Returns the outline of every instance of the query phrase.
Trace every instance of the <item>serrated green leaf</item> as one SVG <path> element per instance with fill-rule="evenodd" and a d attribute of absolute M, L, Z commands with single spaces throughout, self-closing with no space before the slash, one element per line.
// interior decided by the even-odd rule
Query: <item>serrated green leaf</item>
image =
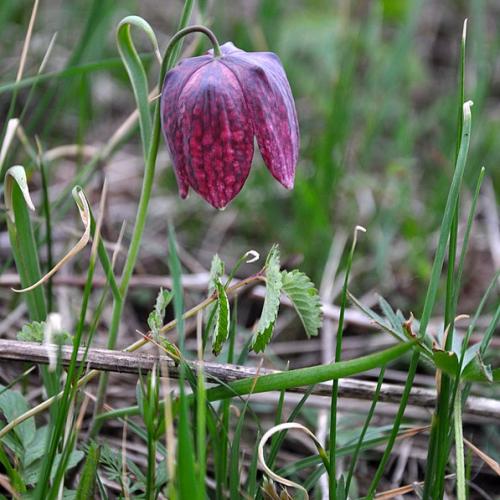
<path fill-rule="evenodd" d="M 17 339 L 22 341 L 35 342 L 43 343 L 44 336 L 45 322 L 34 321 L 23 325 L 22 330 L 17 333 Z"/>
<path fill-rule="evenodd" d="M 47 322 L 41 321 L 42 322 L 34 321 L 23 325 L 23 326 L 21 331 L 17 333 L 17 339 L 22 341 L 43 343 L 44 339 L 44 334 Z M 55 344 L 71 344 L 73 340 L 72 336 L 69 332 L 63 331 L 53 332 L 52 337 L 52 342 Z"/>
<path fill-rule="evenodd" d="M 208 297 L 212 296 L 216 290 L 216 281 L 221 279 L 224 274 L 225 270 L 225 264 L 216 253 L 212 259 L 211 266 L 209 275 L 208 288 Z M 213 322 L 216 318 L 218 304 L 216 302 L 209 305 L 206 310 L 204 315 L 207 328 L 207 335 L 211 330 Z M 204 343 L 207 341 L 205 336 Z"/>
<path fill-rule="evenodd" d="M 212 353 L 217 356 L 220 352 L 224 344 L 228 337 L 230 322 L 230 311 L 228 298 L 224 287 L 218 278 L 216 278 L 215 285 L 218 296 L 216 306 L 216 321 L 212 343 Z"/>
<path fill-rule="evenodd" d="M 321 304 L 318 293 L 313 283 L 307 275 L 297 270 L 294 270 L 290 272 L 282 271 L 282 289 L 292 302 L 295 309 L 300 318 L 308 337 L 317 335 L 322 322 Z"/>
<path fill-rule="evenodd" d="M 172 293 L 167 290 L 160 289 L 156 301 L 154 310 L 149 314 L 147 322 L 150 329 L 156 337 L 159 333 L 159 331 L 162 327 L 166 309 L 172 298 Z"/>
<path fill-rule="evenodd" d="M 213 294 L 216 289 L 216 282 L 221 279 L 224 274 L 225 270 L 225 264 L 216 253 L 212 259 L 209 278 L 208 288 L 208 292 L 209 296 Z"/>
<path fill-rule="evenodd" d="M 280 304 L 280 297 L 282 289 L 282 278 L 280 270 L 280 256 L 278 246 L 274 244 L 269 253 L 266 262 L 266 293 L 262 313 L 255 333 L 253 338 L 251 347 L 255 352 L 259 352 L 263 351 L 271 339 Z"/>
<path fill-rule="evenodd" d="M 274 328 L 275 322 L 273 322 L 268 325 L 268 327 L 263 330 L 258 330 L 253 339 L 252 338 L 252 343 L 251 347 L 256 353 L 264 351 L 266 347 L 269 343 L 271 339 Z"/>

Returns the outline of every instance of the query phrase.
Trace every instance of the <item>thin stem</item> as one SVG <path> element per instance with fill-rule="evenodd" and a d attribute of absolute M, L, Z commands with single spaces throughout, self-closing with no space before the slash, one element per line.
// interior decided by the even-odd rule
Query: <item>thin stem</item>
<path fill-rule="evenodd" d="M 167 48 L 166 54 L 164 60 L 165 61 L 169 62 L 168 60 L 178 41 L 184 37 L 188 35 L 193 33 L 198 32 L 205 34 L 209 39 L 213 47 L 215 57 L 221 57 L 222 54 L 219 43 L 214 33 L 208 28 L 202 25 L 194 25 L 182 29 L 177 32 L 171 39 Z M 169 66 L 173 66 L 173 62 Z M 160 83 L 162 83 L 162 79 Z"/>
<path fill-rule="evenodd" d="M 459 390 L 456 395 L 454 407 L 454 423 L 455 439 L 456 461 L 457 489 L 457 500 L 466 500 L 467 496 L 466 493 L 465 470 L 463 435 L 462 420 L 461 403 L 461 394 Z"/>
<path fill-rule="evenodd" d="M 408 371 L 407 380 L 398 410 L 393 425 L 392 430 L 383 455 L 368 491 L 367 498 L 374 498 L 377 487 L 383 475 L 385 467 L 388 461 L 398 434 L 402 419 L 407 405 L 408 399 L 415 375 L 420 355 L 418 350 L 414 350 Z"/>
<path fill-rule="evenodd" d="M 339 386 L 338 379 L 334 379 L 332 385 L 332 397 L 330 411 L 329 461 L 330 465 L 329 474 L 329 499 L 334 500 L 337 498 L 336 463 L 336 443 L 337 421 L 337 407 Z M 342 349 L 342 342 L 344 323 L 345 310 L 347 306 L 347 291 L 352 263 L 357 241 L 357 232 L 366 230 L 360 226 L 356 226 L 347 264 L 346 272 L 343 285 L 340 313 L 336 337 L 336 346 L 334 363 L 339 363 L 341 359 Z"/>
<path fill-rule="evenodd" d="M 385 370 L 385 366 L 382 366 L 379 375 L 377 384 L 370 408 L 361 433 L 358 440 L 356 447 L 351 460 L 351 463 L 345 485 L 345 491 L 348 495 L 350 487 L 356 464 L 364 439 L 365 435 L 367 431 L 375 410 L 376 405 L 378 401 L 384 377 Z"/>

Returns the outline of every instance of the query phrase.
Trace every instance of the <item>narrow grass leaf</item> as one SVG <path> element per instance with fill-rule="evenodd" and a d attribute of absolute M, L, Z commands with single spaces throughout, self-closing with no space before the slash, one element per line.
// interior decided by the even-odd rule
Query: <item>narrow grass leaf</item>
<path fill-rule="evenodd" d="M 432 268 L 430 281 L 424 304 L 423 312 L 420 323 L 420 336 L 424 335 L 435 303 L 439 284 L 439 280 L 445 257 L 446 248 L 454 213 L 454 209 L 458 200 L 467 158 L 469 148 L 471 129 L 471 113 L 472 101 L 468 101 L 463 104 L 463 125 L 459 151 L 453 177 L 448 195 L 441 226 L 438 244 L 435 257 Z"/>
<path fill-rule="evenodd" d="M 197 488 L 196 475 L 196 469 L 192 431 L 192 426 L 190 420 L 189 407 L 184 385 L 186 376 L 186 371 L 190 369 L 182 362 L 180 366 L 179 388 L 180 392 L 179 397 L 178 429 L 177 460 L 177 470 L 178 490 L 180 498 L 185 498 L 196 499 L 200 493 Z M 173 302 L 181 353 L 185 356 L 184 341 L 183 294 L 181 279 L 181 267 L 176 248 L 176 242 L 175 233 L 173 227 L 169 225 L 168 244 L 169 256 L 168 261 L 173 283 Z"/>
<path fill-rule="evenodd" d="M 21 286 L 25 287 L 39 280 L 41 274 L 38 256 L 38 247 L 36 243 L 30 218 L 28 208 L 34 209 L 33 205 L 29 196 L 24 168 L 20 166 L 10 167 L 6 174 L 4 195 L 8 213 L 7 224 L 12 251 L 21 282 Z M 45 296 L 43 289 L 35 289 L 26 294 L 25 298 L 31 320 L 42 321 L 46 319 L 47 311 Z"/>
<path fill-rule="evenodd" d="M 465 466 L 464 455 L 464 447 L 463 436 L 462 421 L 461 398 L 461 394 L 459 390 L 457 392 L 454 404 L 454 421 L 455 441 L 456 463 L 457 487 L 457 500 L 466 500 L 467 496 L 466 489 Z"/>
<path fill-rule="evenodd" d="M 152 133 L 152 120 L 148 98 L 148 86 L 147 79 L 143 64 L 138 54 L 132 41 L 131 32 L 131 27 L 137 28 L 144 32 L 153 45 L 154 52 L 161 61 L 158 44 L 153 30 L 149 24 L 143 18 L 136 16 L 128 16 L 120 21 L 117 30 L 117 46 L 122 59 L 130 79 L 139 113 L 139 118 L 144 157 L 146 158 L 148 154 Z"/>
<path fill-rule="evenodd" d="M 385 373 L 385 366 L 383 366 L 380 371 L 376 387 L 368 413 L 353 454 L 351 460 L 350 466 L 345 484 L 345 491 L 348 495 L 352 479 L 359 455 L 363 446 L 365 437 L 375 410 L 378 400 Z"/>
<path fill-rule="evenodd" d="M 330 407 L 329 449 L 329 463 L 330 467 L 326 469 L 328 473 L 328 481 L 330 498 L 337 499 L 336 458 L 335 454 L 337 435 L 337 416 L 338 394 L 339 388 L 338 383 L 338 379 L 334 379 L 332 385 L 332 395 Z M 345 310 L 347 306 L 349 279 L 356 247 L 358 231 L 366 232 L 366 229 L 361 226 L 356 226 L 354 232 L 352 244 L 348 256 L 341 297 L 340 313 L 339 318 L 336 335 L 336 342 L 334 360 L 334 364 L 340 363 L 341 359 L 344 322 Z"/>
<path fill-rule="evenodd" d="M 88 448 L 86 453 L 87 455 L 80 478 L 76 494 L 76 500 L 85 500 L 95 497 L 96 481 L 100 455 L 100 449 L 96 442 L 92 442 Z"/>
<path fill-rule="evenodd" d="M 9 150 L 16 133 L 17 129 L 19 125 L 19 118 L 13 118 L 8 120 L 1 148 L 0 149 L 0 179 L 2 179 L 5 171 L 5 162 Z"/>

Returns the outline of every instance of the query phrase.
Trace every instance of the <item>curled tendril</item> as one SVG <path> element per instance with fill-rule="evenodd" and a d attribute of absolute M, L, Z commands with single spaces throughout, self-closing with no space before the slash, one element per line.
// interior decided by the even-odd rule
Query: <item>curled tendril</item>
<path fill-rule="evenodd" d="M 276 474 L 266 464 L 264 456 L 264 447 L 267 442 L 275 433 L 290 429 L 296 429 L 305 432 L 313 441 L 328 471 L 329 470 L 328 459 L 325 451 L 315 434 L 306 427 L 298 423 L 289 422 L 276 425 L 267 431 L 260 440 L 258 448 L 258 458 L 266 474 L 273 480 L 282 484 L 283 485 L 292 487 L 301 491 L 305 499 L 308 500 L 309 497 L 306 489 L 301 485 Z"/>

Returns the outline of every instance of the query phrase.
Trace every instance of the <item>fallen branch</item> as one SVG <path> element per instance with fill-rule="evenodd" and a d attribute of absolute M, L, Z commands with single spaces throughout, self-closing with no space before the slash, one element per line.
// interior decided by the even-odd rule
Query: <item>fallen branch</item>
<path fill-rule="evenodd" d="M 86 365 L 91 369 L 106 371 L 137 374 L 151 370 L 154 364 L 158 359 L 157 355 L 98 349 L 89 349 Z M 46 347 L 40 344 L 28 342 L 8 340 L 0 340 L 0 359 L 4 360 L 40 363 L 48 364 L 48 353 Z M 204 362 L 203 367 L 208 380 L 215 383 L 219 381 L 226 383 L 256 376 L 256 368 L 235 365 Z M 371 400 L 375 391 L 376 383 L 350 378 L 344 378 L 339 381 L 340 397 L 364 400 Z M 498 419 L 500 415 L 500 401 L 481 397 L 470 396 L 464 407 L 464 412 L 471 415 Z M 414 387 L 411 391 L 408 404 L 421 407 L 434 408 L 436 401 L 436 392 L 429 389 Z M 399 402 L 403 391 L 403 386 L 391 384 L 382 384 L 379 401 L 390 403 Z M 331 383 L 318 383 L 311 394 L 329 397 L 331 393 Z M 169 375 L 173 378 L 177 378 L 179 374 L 178 368 L 170 358 L 160 356 L 161 361 L 167 363 Z M 66 366 L 70 360 L 72 348 L 68 346 L 62 346 L 60 354 L 61 363 Z M 260 368 L 259 376 L 275 373 L 279 371 Z M 304 393 L 306 388 L 290 388 L 291 392 Z M 196 360 L 189 363 L 194 370 L 199 366 Z M 82 358 L 84 350 L 80 349 L 78 359 Z"/>

